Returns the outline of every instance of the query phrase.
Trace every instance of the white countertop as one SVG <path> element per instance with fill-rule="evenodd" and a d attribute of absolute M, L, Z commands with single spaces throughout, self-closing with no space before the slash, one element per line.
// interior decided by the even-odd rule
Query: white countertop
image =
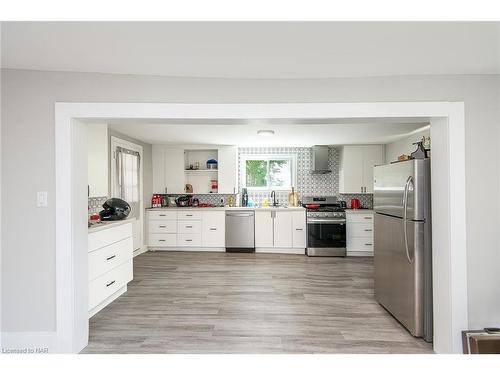
<path fill-rule="evenodd" d="M 92 226 L 88 228 L 88 233 L 93 233 L 107 229 L 128 223 L 130 223 L 138 219 L 135 218 L 131 218 L 127 219 L 118 221 L 103 221 L 97 224 L 93 224 Z"/>
<path fill-rule="evenodd" d="M 172 207 L 150 208 L 145 209 L 151 211 L 174 210 L 207 210 L 216 211 L 237 210 L 243 210 L 266 211 L 302 211 L 306 208 L 300 207 L 231 207 L 227 206 L 225 207 Z"/>
<path fill-rule="evenodd" d="M 372 209 L 366 209 L 362 208 L 360 209 L 345 209 L 345 212 L 349 214 L 361 214 L 374 213 L 374 210 Z"/>

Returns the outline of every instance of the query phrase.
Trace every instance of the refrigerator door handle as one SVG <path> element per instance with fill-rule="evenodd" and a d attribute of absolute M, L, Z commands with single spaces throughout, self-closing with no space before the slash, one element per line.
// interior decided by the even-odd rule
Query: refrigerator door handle
<path fill-rule="evenodd" d="M 413 260 L 410 256 L 408 244 L 407 222 L 407 218 L 408 196 L 409 185 L 413 183 L 413 177 L 409 176 L 406 182 L 404 190 L 403 199 L 403 228 L 405 247 L 406 252 L 406 256 L 410 264 L 412 264 Z"/>

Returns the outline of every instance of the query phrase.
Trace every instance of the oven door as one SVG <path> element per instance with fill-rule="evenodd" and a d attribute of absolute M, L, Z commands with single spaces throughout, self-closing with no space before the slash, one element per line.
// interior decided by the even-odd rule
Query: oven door
<path fill-rule="evenodd" d="M 312 219 L 307 221 L 307 248 L 346 248 L 346 227 L 345 220 L 340 220 L 336 221 Z"/>

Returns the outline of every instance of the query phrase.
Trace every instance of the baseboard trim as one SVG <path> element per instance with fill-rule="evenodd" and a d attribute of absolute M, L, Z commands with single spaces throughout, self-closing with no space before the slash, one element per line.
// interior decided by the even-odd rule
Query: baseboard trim
<path fill-rule="evenodd" d="M 371 251 L 347 251 L 347 256 L 360 257 L 373 257 L 374 255 L 375 254 Z"/>
<path fill-rule="evenodd" d="M 277 248 L 271 247 L 273 248 L 256 248 L 255 251 L 257 253 L 267 253 L 286 254 L 305 255 L 305 248 Z"/>
<path fill-rule="evenodd" d="M 2 332 L 1 337 L 0 354 L 42 354 L 57 353 L 59 352 L 57 342 L 57 333 L 54 331 L 49 331 L 47 332 L 42 331 L 38 332 Z"/>
<path fill-rule="evenodd" d="M 135 257 L 148 251 L 148 247 L 146 246 L 144 246 L 138 249 L 133 252 L 133 257 Z"/>
<path fill-rule="evenodd" d="M 186 252 L 225 252 L 226 250 L 225 248 L 219 247 L 162 247 L 150 246 L 148 250 L 153 252 L 158 251 L 165 251 Z"/>

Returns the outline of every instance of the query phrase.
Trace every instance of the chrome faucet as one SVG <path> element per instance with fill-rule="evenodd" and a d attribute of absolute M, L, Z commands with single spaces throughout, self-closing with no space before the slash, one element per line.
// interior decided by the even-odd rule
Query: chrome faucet
<path fill-rule="evenodd" d="M 273 200 L 272 206 L 275 207 L 279 206 L 278 205 L 278 203 L 276 199 L 276 192 L 273 190 L 271 193 L 271 197 Z"/>

